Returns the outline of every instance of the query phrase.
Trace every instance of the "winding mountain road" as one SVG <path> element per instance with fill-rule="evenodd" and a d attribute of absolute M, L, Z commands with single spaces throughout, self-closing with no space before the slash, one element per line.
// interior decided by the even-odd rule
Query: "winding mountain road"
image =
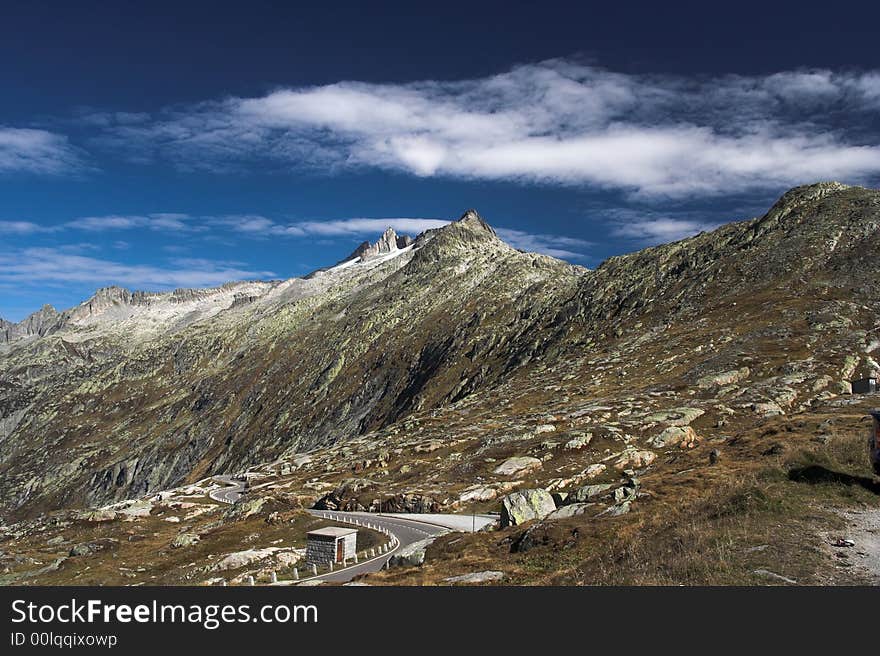
<path fill-rule="evenodd" d="M 238 479 L 230 475 L 217 475 L 212 477 L 215 482 L 222 484 L 226 486 L 209 492 L 208 495 L 211 499 L 222 503 L 233 504 L 240 500 L 244 493 L 246 484 L 244 480 Z"/>
<path fill-rule="evenodd" d="M 310 510 L 310 514 L 343 523 L 352 524 L 356 522 L 377 526 L 393 535 L 398 540 L 398 546 L 392 551 L 364 562 L 311 578 L 310 580 L 332 582 L 347 582 L 360 575 L 381 570 L 395 552 L 413 543 L 449 532 L 447 528 L 410 519 L 380 515 L 373 513 L 322 511 Z"/>
<path fill-rule="evenodd" d="M 331 572 L 313 577 L 307 580 L 341 583 L 349 581 L 360 575 L 381 570 L 395 552 L 416 542 L 452 531 L 470 532 L 480 530 L 487 525 L 496 522 L 496 517 L 489 515 L 430 514 L 350 512 L 309 510 L 312 515 L 350 525 L 373 525 L 395 537 L 398 545 L 391 551 L 363 562 Z M 245 491 L 245 481 L 229 475 L 218 475 L 213 477 L 214 481 L 224 486 L 208 493 L 210 498 L 221 503 L 234 504 L 241 499 Z"/>

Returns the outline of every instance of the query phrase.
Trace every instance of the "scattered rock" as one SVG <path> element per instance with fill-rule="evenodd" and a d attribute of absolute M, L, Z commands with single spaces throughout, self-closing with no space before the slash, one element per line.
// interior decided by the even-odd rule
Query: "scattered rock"
<path fill-rule="evenodd" d="M 238 521 L 243 520 L 260 513 L 263 508 L 269 501 L 270 497 L 258 497 L 241 501 L 233 505 L 224 515 L 225 519 L 231 521 Z"/>
<path fill-rule="evenodd" d="M 567 503 L 581 503 L 596 497 L 609 490 L 614 486 L 611 484 L 595 484 L 583 486 L 572 492 L 568 496 L 566 500 Z"/>
<path fill-rule="evenodd" d="M 108 509 L 99 509 L 92 511 L 87 511 L 80 514 L 78 518 L 86 521 L 99 523 L 100 522 L 105 522 L 117 520 L 118 516 L 116 511 Z"/>
<path fill-rule="evenodd" d="M 184 532 L 177 535 L 172 541 L 170 546 L 175 549 L 192 546 L 198 543 L 201 537 L 196 533 Z"/>
<path fill-rule="evenodd" d="M 546 533 L 539 524 L 534 524 L 517 536 L 511 541 L 510 548 L 511 553 L 525 553 L 536 547 L 549 543 Z"/>
<path fill-rule="evenodd" d="M 432 536 L 398 549 L 391 557 L 388 562 L 390 567 L 410 566 L 413 567 L 421 566 L 424 562 L 426 557 L 426 550 L 435 540 L 437 536 Z"/>
<path fill-rule="evenodd" d="M 514 526 L 535 519 L 541 519 L 557 509 L 552 497 L 546 490 L 539 488 L 519 491 L 505 496 L 502 501 L 501 522 L 501 527 Z"/>
<path fill-rule="evenodd" d="M 593 478 L 605 472 L 607 468 L 605 464 L 599 463 L 595 463 L 588 466 L 587 468 L 583 470 L 582 475 L 587 478 Z"/>
<path fill-rule="evenodd" d="M 678 445 L 682 448 L 693 448 L 699 442 L 700 438 L 691 426 L 670 426 L 663 431 L 649 442 L 652 446 L 661 448 Z"/>
<path fill-rule="evenodd" d="M 774 401 L 766 401 L 768 402 L 753 403 L 751 406 L 752 411 L 763 417 L 769 417 L 773 416 L 784 415 L 785 413 L 778 403 Z"/>
<path fill-rule="evenodd" d="M 688 425 L 706 412 L 700 408 L 684 407 L 679 407 L 654 413 L 646 417 L 647 422 L 665 423 L 671 426 L 683 426 Z"/>
<path fill-rule="evenodd" d="M 468 489 L 459 494 L 459 500 L 462 502 L 470 502 L 475 501 L 479 502 L 490 501 L 497 497 L 497 492 L 494 488 L 486 486 L 477 486 Z"/>
<path fill-rule="evenodd" d="M 697 386 L 702 389 L 706 389 L 717 386 L 721 386 L 734 384 L 746 379 L 750 375 L 750 371 L 748 367 L 742 367 L 742 368 L 725 372 L 720 374 L 704 376 L 697 381 Z"/>
<path fill-rule="evenodd" d="M 542 466 L 542 461 L 536 458 L 527 456 L 523 457 L 512 457 L 507 459 L 493 470 L 493 473 L 507 476 L 530 472 Z"/>
<path fill-rule="evenodd" d="M 579 450 L 584 448 L 589 445 L 592 439 L 592 433 L 584 433 L 574 437 L 564 444 L 564 448 L 567 450 Z"/>
<path fill-rule="evenodd" d="M 589 508 L 594 506 L 596 504 L 590 503 L 574 503 L 560 507 L 547 516 L 547 519 L 558 519 L 585 514 Z"/>
<path fill-rule="evenodd" d="M 656 458 L 656 454 L 651 451 L 646 450 L 626 449 L 615 463 L 615 468 L 621 470 L 629 468 L 640 469 L 648 466 L 653 463 Z"/>
<path fill-rule="evenodd" d="M 118 540 L 111 538 L 102 538 L 97 540 L 77 544 L 69 550 L 69 556 L 74 557 L 89 555 L 96 553 L 110 550 L 116 547 Z"/>
<path fill-rule="evenodd" d="M 797 581 L 795 580 L 776 573 L 765 569 L 757 569 L 753 571 L 753 574 L 766 578 L 790 584 L 796 585 Z"/>
<path fill-rule="evenodd" d="M 446 578 L 443 581 L 453 584 L 477 584 L 503 580 L 505 574 L 500 571 L 490 570 L 477 572 Z"/>

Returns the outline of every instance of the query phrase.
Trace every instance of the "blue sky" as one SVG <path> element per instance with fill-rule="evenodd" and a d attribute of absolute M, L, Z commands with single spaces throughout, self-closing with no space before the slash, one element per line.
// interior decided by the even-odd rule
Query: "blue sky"
<path fill-rule="evenodd" d="M 216 285 L 231 279 L 292 277 L 335 262 L 389 225 L 412 235 L 475 207 L 510 243 L 592 267 L 610 256 L 696 233 L 725 221 L 756 216 L 788 187 L 830 178 L 876 187 L 880 174 L 880 63 L 874 35 L 878 12 L 839 4 L 819 17 L 792 3 L 738 3 L 722 14 L 703 3 L 616 3 L 444 3 L 425 11 L 414 4 L 326 4 L 308 9 L 257 1 L 242 10 L 233 3 L 173 3 L 4 3 L 0 40 L 0 317 L 18 321 L 45 303 L 69 308 L 107 284 L 146 289 Z"/>

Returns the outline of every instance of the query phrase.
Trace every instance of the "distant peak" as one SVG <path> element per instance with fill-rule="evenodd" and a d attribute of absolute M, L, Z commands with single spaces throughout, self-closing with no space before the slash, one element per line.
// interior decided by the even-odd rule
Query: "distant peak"
<path fill-rule="evenodd" d="M 377 242 L 372 243 L 368 241 L 363 242 L 344 262 L 358 257 L 362 262 L 377 256 L 393 252 L 406 247 L 413 243 L 413 239 L 406 235 L 398 235 L 390 225 L 382 234 Z"/>

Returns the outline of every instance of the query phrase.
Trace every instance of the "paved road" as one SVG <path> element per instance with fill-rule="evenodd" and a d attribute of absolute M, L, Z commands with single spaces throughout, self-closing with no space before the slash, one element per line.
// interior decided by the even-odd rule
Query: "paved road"
<path fill-rule="evenodd" d="M 400 543 L 395 551 L 415 542 L 448 532 L 447 528 L 398 516 L 380 515 L 374 513 L 356 512 L 317 511 L 310 510 L 313 515 L 320 516 L 329 515 L 351 521 L 356 520 L 379 526 L 392 533 Z M 362 574 L 378 571 L 383 568 L 385 564 L 394 552 L 393 551 L 372 560 L 347 568 L 315 577 L 314 580 L 320 580 L 330 582 L 346 582 Z"/>
<path fill-rule="evenodd" d="M 210 492 L 209 497 L 216 501 L 229 504 L 233 504 L 240 500 L 245 490 L 245 482 L 241 480 L 236 479 L 229 475 L 217 475 L 212 478 L 216 482 L 227 486 Z"/>
<path fill-rule="evenodd" d="M 479 530 L 496 520 L 494 516 L 484 515 L 425 514 L 413 514 L 322 511 L 310 510 L 313 515 L 321 517 L 329 516 L 331 521 L 336 518 L 340 524 L 351 525 L 356 521 L 380 527 L 391 534 L 397 539 L 398 545 L 395 550 L 359 564 L 319 576 L 311 579 L 331 582 L 347 582 L 360 575 L 381 570 L 396 551 L 418 541 L 451 531 L 464 531 Z M 213 480 L 225 486 L 209 493 L 210 498 L 221 503 L 233 504 L 242 498 L 245 488 L 245 482 L 228 475 L 216 475 Z"/>
<path fill-rule="evenodd" d="M 411 513 L 383 513 L 384 517 L 409 519 L 438 525 L 453 531 L 468 532 L 479 531 L 485 527 L 498 521 L 498 516 L 479 514 L 475 515 L 428 513 L 415 514 Z"/>

